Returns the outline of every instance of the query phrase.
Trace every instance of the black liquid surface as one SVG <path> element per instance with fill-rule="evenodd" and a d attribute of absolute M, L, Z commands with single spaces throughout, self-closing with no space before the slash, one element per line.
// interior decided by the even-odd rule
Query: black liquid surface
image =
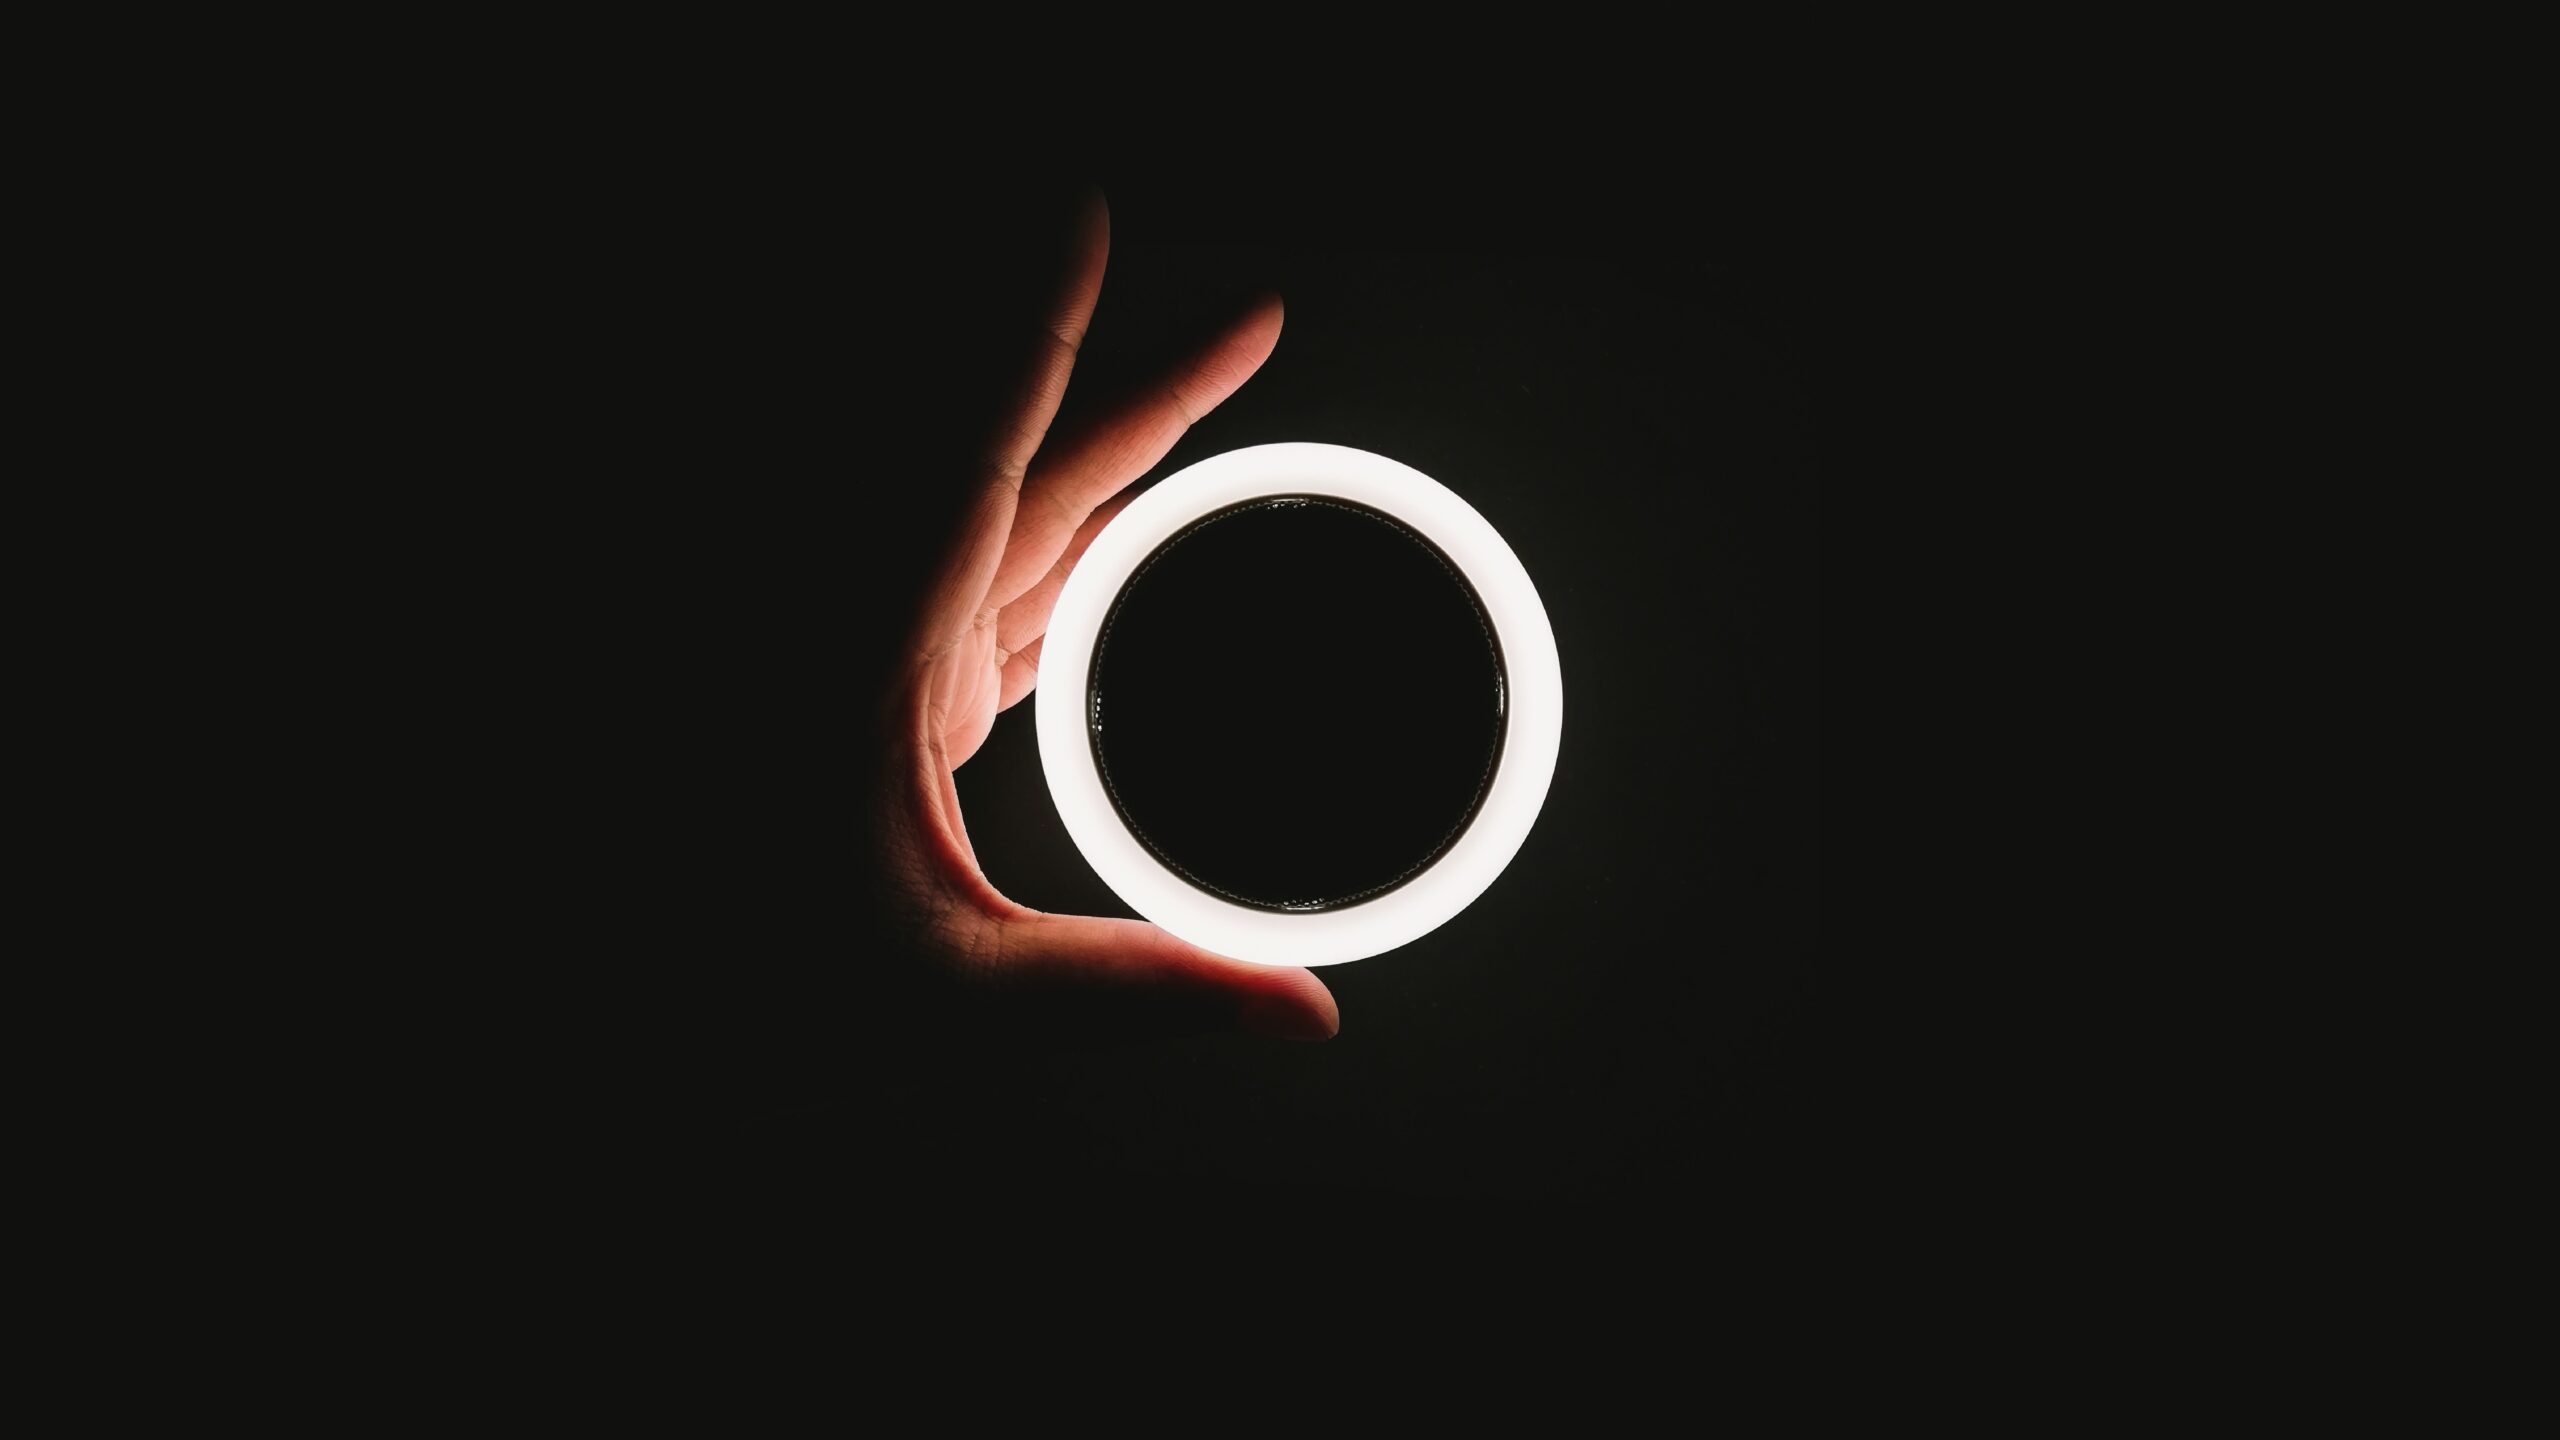
<path fill-rule="evenodd" d="M 1091 732 L 1102 774 L 1121 816 L 1157 859 L 1203 888 L 1235 902 L 1279 910 L 1315 910 L 1356 903 L 1407 881 L 1439 857 L 1471 821 L 1500 755 L 1506 690 L 1498 646 L 1473 591 L 1438 551 L 1405 526 L 1370 508 L 1321 497 L 1274 497 L 1220 511 L 1176 535 L 1139 567 L 1116 598 L 1093 658 Z"/>

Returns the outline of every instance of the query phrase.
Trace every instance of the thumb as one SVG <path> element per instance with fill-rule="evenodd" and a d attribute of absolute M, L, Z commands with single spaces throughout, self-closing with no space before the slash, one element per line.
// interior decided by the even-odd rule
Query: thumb
<path fill-rule="evenodd" d="M 1339 1029 L 1338 1008 L 1326 987 L 1308 969 L 1260 965 L 1215 955 L 1140 920 L 1041 914 L 1002 925 L 997 963 L 987 977 L 1011 1009 L 1022 1010 L 1025 1018 L 1087 1036 L 1145 1037 L 1236 1029 L 1282 1040 L 1329 1040 Z"/>

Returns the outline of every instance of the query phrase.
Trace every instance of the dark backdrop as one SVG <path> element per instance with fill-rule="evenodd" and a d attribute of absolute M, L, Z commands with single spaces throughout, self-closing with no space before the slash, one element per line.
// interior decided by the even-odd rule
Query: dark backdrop
<path fill-rule="evenodd" d="M 1807 331 L 1778 224 L 1649 189 L 1444 180 L 1432 186 L 1246 167 L 1217 179 L 1103 173 L 1114 214 L 1112 267 L 1075 383 L 1087 397 L 1136 383 L 1243 294 L 1276 288 L 1289 306 L 1280 346 L 1258 377 L 1194 429 L 1148 478 L 1238 446 L 1299 439 L 1347 444 L 1402 459 L 1456 489 L 1507 537 L 1542 591 L 1565 665 L 1568 721 L 1553 790 L 1537 827 L 1505 875 L 1471 909 L 1413 946 L 1322 973 L 1345 1017 L 1333 1043 L 1299 1048 L 1222 1036 L 1134 1049 L 1028 1055 L 936 1092 L 909 1140 L 964 1135 L 948 1175 L 1010 1174 L 1070 1193 L 1241 1191 L 1285 1202 L 1546 1200 L 1680 1204 L 1771 1185 L 1767 1167 L 1815 1162 L 1830 1140 L 1821 1089 L 1832 1066 L 1818 952 L 1817 473 Z M 1047 801 L 1028 703 L 1006 714 L 958 783 L 980 860 L 1000 889 L 1038 908 L 1129 915 L 1077 855 Z"/>
<path fill-rule="evenodd" d="M 1190 433 L 1148 479 L 1236 446 L 1300 439 L 1357 446 L 1412 464 L 1463 495 L 1505 535 L 1538 585 L 1556 630 L 1567 688 L 1563 749 L 1544 815 L 1505 875 L 1462 916 L 1403 950 L 1322 972 L 1344 1015 L 1337 1040 L 1301 1047 L 1223 1035 L 1113 1050 L 909 1035 L 893 1005 L 758 983 L 775 956 L 844 969 L 832 908 L 854 855 L 842 817 L 867 644 L 882 645 L 950 516 L 936 445 L 971 418 L 973 388 L 1011 362 L 1009 304 L 1040 289 L 1053 183 L 863 176 L 820 189 L 716 155 L 670 169 L 659 154 L 641 172 L 527 200 L 565 223 L 516 267 L 549 307 L 501 363 L 572 433 L 611 437 L 594 455 L 511 457 L 491 485 L 561 631 L 520 647 L 526 683 L 572 699 L 523 761 L 566 815 L 555 849 L 579 860 L 547 875 L 606 923 L 541 952 L 594 1046 L 558 1052 L 673 1174 L 813 1201 L 933 1210 L 1202 1202 L 1423 1212 L 1488 1202 L 1666 1210 L 1785 1194 L 1844 1143 L 1831 1091 L 1842 1066 L 1820 953 L 1816 384 L 1825 353 L 1789 216 L 1704 172 L 1373 173 L 1245 155 L 1206 173 L 1100 169 L 1114 218 L 1110 269 L 1069 409 L 1137 383 L 1263 288 L 1286 297 L 1287 328 L 1261 374 Z M 1078 857 L 1049 805 L 1027 703 L 1006 714 L 958 782 L 976 852 L 1000 889 L 1040 909 L 1129 914 Z M 697 1078 L 793 1046 L 871 1060 L 837 1082 L 735 1091 Z M 509 828 L 545 840 L 542 804 Z"/>

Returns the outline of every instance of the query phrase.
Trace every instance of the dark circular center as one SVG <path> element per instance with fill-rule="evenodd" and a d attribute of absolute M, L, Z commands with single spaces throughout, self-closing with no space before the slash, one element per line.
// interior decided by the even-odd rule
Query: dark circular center
<path fill-rule="evenodd" d="M 1321 910 L 1359 902 L 1408 881 L 1444 853 L 1474 816 L 1497 762 L 1504 732 L 1505 682 L 1499 647 L 1472 587 L 1433 545 L 1381 511 L 1324 496 L 1261 497 L 1205 517 L 1169 539 L 1132 573 L 1108 613 L 1092 662 L 1089 722 L 1097 762 L 1118 812 L 1154 857 L 1195 884 L 1234 902 L 1275 910 Z"/>

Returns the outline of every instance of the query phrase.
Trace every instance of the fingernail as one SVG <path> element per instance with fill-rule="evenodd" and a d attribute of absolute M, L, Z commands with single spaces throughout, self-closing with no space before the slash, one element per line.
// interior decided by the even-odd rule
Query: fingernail
<path fill-rule="evenodd" d="M 1239 1009 L 1239 1027 L 1250 1033 L 1271 1038 L 1300 1042 L 1319 1042 L 1331 1039 L 1337 1031 L 1337 1025 L 1298 1002 L 1286 997 L 1270 996 L 1249 1000 Z"/>

